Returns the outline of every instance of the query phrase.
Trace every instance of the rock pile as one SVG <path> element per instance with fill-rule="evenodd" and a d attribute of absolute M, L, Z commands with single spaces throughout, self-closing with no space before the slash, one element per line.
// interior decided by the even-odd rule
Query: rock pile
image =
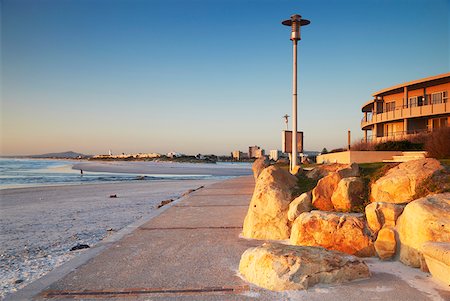
<path fill-rule="evenodd" d="M 319 179 L 315 188 L 295 198 L 294 193 L 298 179 L 286 170 L 273 166 L 263 168 L 256 180 L 255 190 L 244 222 L 243 236 L 249 238 L 276 240 L 289 240 L 291 246 L 267 245 L 247 250 L 242 257 L 240 271 L 249 281 L 270 289 L 277 290 L 306 288 L 313 283 L 335 283 L 333 277 L 325 276 L 321 278 L 324 272 L 311 267 L 308 273 L 304 274 L 305 262 L 314 266 L 324 264 L 316 255 L 320 247 L 362 257 L 378 255 L 379 259 L 386 260 L 400 256 L 400 261 L 407 265 L 427 269 L 422 248 L 431 242 L 450 242 L 450 193 L 437 194 L 414 200 L 419 188 L 444 170 L 439 161 L 432 159 L 421 159 L 402 163 L 391 169 L 371 185 L 370 204 L 365 207 L 365 213 L 350 213 L 361 208 L 368 196 L 367 188 L 359 175 L 359 165 L 332 164 L 318 167 L 306 173 L 307 178 Z M 448 252 L 436 251 L 434 245 L 426 249 L 435 261 L 436 254 L 450 262 Z M 444 250 L 450 250 L 449 243 Z"/>

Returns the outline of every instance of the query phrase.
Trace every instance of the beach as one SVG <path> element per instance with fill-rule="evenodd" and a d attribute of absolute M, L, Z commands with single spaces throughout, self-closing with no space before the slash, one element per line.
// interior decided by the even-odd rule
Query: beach
<path fill-rule="evenodd" d="M 9 188 L 0 190 L 0 291 L 0 298 L 25 286 L 77 255 L 85 250 L 69 251 L 78 244 L 92 246 L 130 224 L 155 211 L 162 201 L 179 199 L 183 194 L 223 179 L 249 172 L 238 168 L 221 168 L 212 163 L 208 166 L 192 166 L 174 163 L 150 164 L 153 169 L 149 169 L 147 162 L 87 162 L 77 164 L 73 167 L 88 171 L 105 173 L 110 172 L 134 174 L 159 174 L 159 178 L 148 180 L 77 184 L 49 186 L 44 185 L 24 188 Z"/>

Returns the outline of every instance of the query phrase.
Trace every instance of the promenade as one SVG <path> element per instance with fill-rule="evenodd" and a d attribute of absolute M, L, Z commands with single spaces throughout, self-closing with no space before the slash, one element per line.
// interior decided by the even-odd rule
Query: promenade
<path fill-rule="evenodd" d="M 158 210 L 152 218 L 129 227 L 114 237 L 107 239 L 95 247 L 83 252 L 76 258 L 11 296 L 6 300 L 201 300 L 393 300 L 444 300 L 450 297 L 449 291 L 438 285 L 424 273 L 404 266 L 397 262 L 381 262 L 374 258 L 366 260 L 373 274 L 371 279 L 330 287 L 314 287 L 306 291 L 300 291 L 276 293 L 267 291 L 248 284 L 239 277 L 237 271 L 241 254 L 249 247 L 261 244 L 261 242 L 238 238 L 253 190 L 254 183 L 253 176 L 236 178 L 212 184 Z"/>

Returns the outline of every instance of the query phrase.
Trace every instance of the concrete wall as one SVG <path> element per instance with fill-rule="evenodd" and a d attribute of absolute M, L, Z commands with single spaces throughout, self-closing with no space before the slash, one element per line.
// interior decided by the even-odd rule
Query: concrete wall
<path fill-rule="evenodd" d="M 402 155 L 402 151 L 344 151 L 346 152 L 333 153 L 321 155 L 317 156 L 317 163 L 321 164 L 324 163 L 342 163 L 346 164 L 351 163 L 364 163 L 381 162 L 384 160 L 391 160 L 393 156 Z"/>

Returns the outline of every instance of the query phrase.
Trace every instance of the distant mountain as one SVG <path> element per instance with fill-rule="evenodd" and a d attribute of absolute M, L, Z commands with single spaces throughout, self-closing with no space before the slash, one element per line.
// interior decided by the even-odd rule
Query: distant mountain
<path fill-rule="evenodd" d="M 78 158 L 89 158 L 93 156 L 89 155 L 86 155 L 81 153 L 77 153 L 72 151 L 65 151 L 67 152 L 54 153 L 50 153 L 38 155 L 32 155 L 27 157 L 34 158 L 69 158 L 73 159 Z"/>

